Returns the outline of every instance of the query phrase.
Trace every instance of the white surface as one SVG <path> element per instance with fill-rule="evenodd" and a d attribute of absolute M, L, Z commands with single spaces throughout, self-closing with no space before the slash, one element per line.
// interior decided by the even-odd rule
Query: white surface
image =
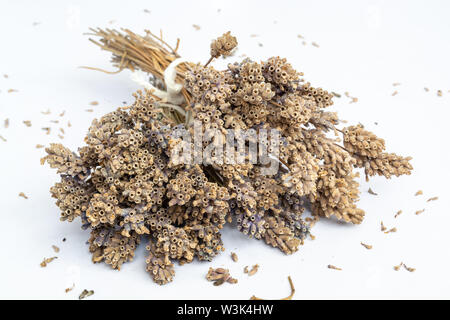
<path fill-rule="evenodd" d="M 448 191 L 450 80 L 449 57 L 450 5 L 448 1 L 183 1 L 69 1 L 4 1 L 0 1 L 0 27 L 1 33 L 0 74 L 9 74 L 9 79 L 0 78 L 0 132 L 8 141 L 0 141 L 0 195 L 2 206 L 0 212 L 0 298 L 76 299 L 83 289 L 94 289 L 96 294 L 88 299 L 158 299 L 177 298 L 247 299 L 253 294 L 267 298 L 280 298 L 290 293 L 286 276 L 291 275 L 297 289 L 296 299 L 329 298 L 450 298 L 449 203 Z M 353 123 L 360 121 L 387 141 L 388 150 L 413 157 L 414 173 L 410 176 L 385 180 L 377 177 L 366 184 L 362 179 L 360 207 L 367 211 L 365 222 L 357 226 L 322 220 L 313 230 L 316 240 L 308 240 L 295 255 L 287 256 L 259 241 L 248 240 L 236 230 L 225 228 L 223 238 L 227 251 L 210 263 L 194 263 L 177 268 L 174 282 L 162 287 L 155 285 L 145 270 L 145 250 L 142 245 L 134 262 L 126 264 L 119 273 L 102 264 L 92 265 L 86 244 L 88 233 L 81 230 L 79 222 L 59 223 L 59 214 L 48 188 L 59 179 L 54 170 L 38 164 L 44 150 L 34 148 L 39 143 L 61 142 L 72 149 L 80 146 L 92 119 L 132 101 L 132 92 L 138 88 L 129 78 L 129 71 L 111 75 L 77 68 L 86 65 L 113 70 L 109 63 L 110 55 L 90 43 L 82 33 L 95 26 L 120 28 L 126 27 L 139 33 L 146 27 L 156 32 L 161 28 L 173 44 L 177 36 L 181 38 L 181 52 L 186 58 L 205 62 L 208 57 L 210 40 L 228 30 L 238 37 L 239 51 L 232 61 L 244 53 L 256 60 L 276 55 L 284 56 L 315 85 L 341 93 L 347 92 L 359 98 L 359 103 L 349 104 L 347 98 L 335 99 L 335 106 L 341 117 Z M 232 274 L 240 280 L 238 284 L 215 287 L 204 279 L 209 266 L 230 268 Z M 43 269 L 39 265 L 43 258 L 53 256 L 51 245 L 60 246 L 59 258 Z M 243 266 L 260 263 L 260 270 L 253 278 L 242 274 Z M 401 261 L 417 269 L 414 273 L 392 270 Z M 397 226 L 398 233 L 386 234 L 380 232 L 380 220 L 388 227 Z M 67 132 L 62 142 L 56 135 L 61 125 Z M 234 264 L 228 256 L 232 250 L 238 254 L 239 262 Z M 328 263 L 343 267 L 343 272 L 327 269 Z M 47 137 L 41 127 L 52 126 L 52 133 Z M 361 240 L 375 247 L 368 251 L 360 245 Z M 439 195 L 439 201 L 426 203 L 426 198 Z M 369 186 L 379 194 L 375 197 L 366 193 Z M 74 281 L 77 285 L 71 293 L 64 292 Z M 303 46 L 297 34 L 302 34 L 309 45 Z M 8 129 L 3 128 L 4 118 L 9 118 L 11 123 Z M 418 188 L 424 190 L 424 196 L 413 197 Z M 29 201 L 17 196 L 22 191 L 29 195 Z M 32 120 L 32 128 L 25 127 L 22 120 Z M 394 220 L 395 211 L 402 209 L 404 213 Z M 423 207 L 426 211 L 418 216 L 413 213 Z M 443 90 L 443 97 L 437 97 L 436 89 Z M 101 104 L 91 107 L 88 103 L 95 100 Z M 311 46 L 311 41 L 317 42 L 321 48 Z M 198 32 L 193 27 L 193 23 L 202 27 Z M 49 108 L 52 115 L 40 114 Z M 393 88 L 393 82 L 401 82 L 401 86 Z M 20 92 L 6 93 L 12 87 Z M 62 119 L 58 116 L 64 109 L 66 113 Z M 50 123 L 56 119 L 63 122 L 59 124 Z M 66 128 L 69 118 L 73 126 Z M 84 111 L 93 108 L 94 114 Z M 398 96 L 390 96 L 395 89 Z"/>

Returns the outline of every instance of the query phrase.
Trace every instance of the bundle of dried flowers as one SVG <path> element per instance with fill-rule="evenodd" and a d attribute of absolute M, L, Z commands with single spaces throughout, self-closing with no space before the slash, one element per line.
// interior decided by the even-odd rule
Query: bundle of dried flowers
<path fill-rule="evenodd" d="M 58 143 L 46 148 L 47 156 L 41 160 L 57 170 L 62 179 L 51 188 L 51 193 L 61 211 L 61 220 L 81 219 L 83 227 L 92 230 L 89 242 L 93 262 L 104 262 L 119 270 L 124 262 L 133 260 L 134 253 L 141 240 L 147 241 L 147 270 L 157 283 L 162 284 L 172 281 L 175 272 L 173 262 L 189 263 L 196 259 L 209 261 L 223 249 L 220 230 L 228 223 L 235 221 L 239 230 L 251 238 L 260 239 L 288 254 L 295 252 L 309 233 L 309 226 L 300 218 L 309 202 L 313 216 L 332 217 L 354 223 L 362 223 L 364 211 L 356 207 L 359 191 L 354 168 L 365 168 L 366 177 L 380 175 L 388 177 L 411 173 L 409 159 L 385 152 L 385 142 L 360 126 L 338 129 L 339 120 L 336 113 L 325 110 L 333 104 L 331 93 L 304 82 L 302 73 L 296 71 L 285 59 L 274 57 L 260 63 L 246 59 L 239 63 L 229 64 L 227 70 L 219 71 L 212 67 L 186 62 L 172 66 L 178 55 L 165 41 L 149 32 L 143 38 L 125 29 L 125 34 L 112 30 L 93 30 L 101 39 L 97 44 L 114 54 L 113 61 L 119 68 L 139 69 L 152 75 L 152 85 L 161 92 L 182 92 L 183 100 L 175 103 L 164 98 L 154 90 L 139 91 L 134 94 L 135 102 L 93 121 L 85 139 L 86 145 L 73 152 Z M 281 166 L 276 172 L 266 172 L 268 162 L 257 162 L 247 156 L 242 163 L 229 162 L 237 153 L 226 149 L 223 156 L 216 151 L 224 146 L 230 129 L 252 132 L 241 146 L 248 151 L 255 136 L 259 138 L 258 152 L 266 149 L 269 158 Z M 197 123 L 201 123 L 200 134 L 209 135 L 208 129 L 214 129 L 212 146 L 216 148 L 205 161 L 196 162 L 196 157 L 211 149 L 211 144 L 183 139 L 178 134 L 181 130 L 195 136 Z M 229 55 L 237 44 L 236 39 L 227 33 L 211 44 L 211 61 L 221 55 Z M 264 136 L 265 129 L 276 129 L 280 136 L 280 143 L 273 137 Z M 193 155 L 173 152 L 180 147 L 193 151 L 194 162 L 185 161 Z M 344 144 L 339 146 L 338 139 L 326 134 L 342 131 Z"/>

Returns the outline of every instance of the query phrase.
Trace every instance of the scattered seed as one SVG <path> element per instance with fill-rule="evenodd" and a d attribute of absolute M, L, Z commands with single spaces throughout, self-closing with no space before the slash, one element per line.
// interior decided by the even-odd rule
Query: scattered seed
<path fill-rule="evenodd" d="M 47 115 L 51 114 L 51 112 L 49 108 L 47 111 L 41 112 L 42 114 Z"/>
<path fill-rule="evenodd" d="M 375 195 L 379 195 L 378 194 L 374 192 L 370 187 L 368 190 L 368 192 L 369 194 L 377 196 Z"/>
<path fill-rule="evenodd" d="M 65 111 L 64 111 L 58 115 L 61 117 L 63 117 L 65 115 Z"/>
<path fill-rule="evenodd" d="M 56 254 L 57 253 L 60 251 L 60 248 L 54 245 L 52 245 L 52 247 Z"/>
<path fill-rule="evenodd" d="M 20 192 L 19 195 L 19 197 L 23 197 L 25 199 L 29 199 L 25 194 L 24 192 Z"/>
<path fill-rule="evenodd" d="M 299 34 L 296 36 L 300 39 L 304 39 L 304 37 L 300 34 Z"/>
<path fill-rule="evenodd" d="M 41 267 L 46 267 L 47 265 L 48 264 L 54 260 L 58 258 L 56 256 L 54 257 L 48 258 L 44 258 L 43 260 L 40 264 Z"/>
<path fill-rule="evenodd" d="M 419 210 L 414 213 L 417 215 L 418 215 L 424 212 L 426 210 L 424 209 L 420 210 Z"/>
<path fill-rule="evenodd" d="M 258 263 L 257 265 L 256 263 L 248 273 L 249 276 L 253 276 L 258 271 L 259 267 Z"/>
<path fill-rule="evenodd" d="M 231 257 L 234 262 L 238 262 L 238 257 L 236 253 L 232 252 L 231 255 Z"/>
<path fill-rule="evenodd" d="M 393 267 L 395 271 L 399 271 L 402 266 L 403 266 L 403 262 L 400 263 L 400 264 Z"/>
<path fill-rule="evenodd" d="M 413 272 L 417 269 L 410 267 L 408 267 L 404 264 L 403 263 L 404 268 L 408 271 L 411 272 Z"/>
<path fill-rule="evenodd" d="M 75 286 L 75 283 L 73 283 L 72 287 L 68 288 L 65 289 L 65 293 L 67 293 L 73 290 Z"/>
<path fill-rule="evenodd" d="M 47 132 L 45 133 L 48 135 L 49 135 L 51 131 L 51 128 L 49 127 L 45 127 L 41 129 Z"/>
<path fill-rule="evenodd" d="M 63 138 L 65 137 L 60 134 L 58 134 L 58 137 L 61 139 L 65 139 Z"/>
<path fill-rule="evenodd" d="M 422 190 L 418 190 L 415 194 L 415 196 L 422 195 L 423 195 L 423 191 Z"/>
<path fill-rule="evenodd" d="M 37 26 L 41 24 L 41 22 L 34 22 L 33 21 L 32 26 Z"/>
<path fill-rule="evenodd" d="M 341 95 L 335 92 L 331 92 L 333 95 L 334 96 L 338 98 L 341 98 Z"/>
<path fill-rule="evenodd" d="M 342 269 L 333 265 L 329 264 L 327 267 L 330 269 L 341 271 Z"/>
<path fill-rule="evenodd" d="M 68 127 L 71 127 L 72 126 L 70 121 L 68 121 L 68 125 L 67 123 Z"/>
<path fill-rule="evenodd" d="M 31 121 L 30 120 L 26 120 L 22 122 L 28 127 L 31 127 L 32 125 Z"/>
<path fill-rule="evenodd" d="M 402 212 L 402 210 L 400 210 L 395 214 L 394 218 L 397 218 Z"/>
<path fill-rule="evenodd" d="M 246 273 L 250 272 L 248 270 L 248 266 L 245 266 L 244 269 L 244 273 L 248 274 Z"/>
<path fill-rule="evenodd" d="M 427 202 L 434 201 L 438 200 L 440 198 L 436 196 L 437 197 L 432 197 L 427 200 Z"/>
<path fill-rule="evenodd" d="M 65 132 L 63 128 L 60 128 L 60 132 L 63 134 L 65 134 Z"/>
<path fill-rule="evenodd" d="M 319 48 L 320 46 L 315 42 L 310 43 L 315 47 Z"/>
<path fill-rule="evenodd" d="M 386 231 L 387 229 L 384 225 L 382 221 L 381 222 L 381 231 Z"/>
<path fill-rule="evenodd" d="M 441 90 L 437 90 L 437 96 L 442 97 L 442 95 L 443 95 Z"/>
<path fill-rule="evenodd" d="M 7 93 L 8 92 L 9 93 L 18 92 L 18 90 L 14 89 L 8 89 Z"/>
<path fill-rule="evenodd" d="M 198 25 L 194 24 L 192 25 L 194 29 L 198 31 L 199 30 L 202 28 Z"/>
<path fill-rule="evenodd" d="M 395 227 L 392 228 L 384 232 L 385 234 L 397 232 L 397 228 Z"/>
<path fill-rule="evenodd" d="M 87 291 L 85 288 L 79 296 L 79 300 L 81 300 L 90 296 L 94 294 L 94 291 L 92 290 Z"/>
<path fill-rule="evenodd" d="M 9 119 L 8 118 L 4 120 L 4 128 L 8 128 L 9 126 Z"/>
<path fill-rule="evenodd" d="M 369 250 L 373 248 L 373 246 L 371 245 L 366 244 L 362 242 L 361 241 L 361 245 L 367 249 Z"/>
<path fill-rule="evenodd" d="M 392 96 L 396 96 L 398 93 L 398 91 L 394 91 L 392 94 Z"/>

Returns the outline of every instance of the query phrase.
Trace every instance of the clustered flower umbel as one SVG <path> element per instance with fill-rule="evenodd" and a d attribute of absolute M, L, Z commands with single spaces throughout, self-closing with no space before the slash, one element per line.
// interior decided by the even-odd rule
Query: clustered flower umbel
<path fill-rule="evenodd" d="M 175 259 L 181 264 L 193 262 L 194 258 L 210 261 L 224 249 L 220 231 L 228 223 L 235 222 L 237 229 L 251 238 L 260 239 L 288 254 L 295 252 L 308 234 L 309 226 L 300 218 L 308 205 L 314 216 L 332 217 L 357 224 L 363 220 L 364 211 L 356 206 L 359 195 L 356 168 L 364 168 L 366 176 L 381 175 L 387 178 L 411 173 L 412 168 L 407 159 L 385 151 L 385 142 L 359 125 L 338 129 L 339 120 L 336 113 L 326 111 L 333 103 L 331 94 L 325 90 L 313 87 L 301 78 L 303 74 L 296 71 L 284 58 L 273 57 L 260 63 L 246 59 L 239 63 L 229 64 L 227 70 L 219 71 L 209 66 L 191 65 L 185 76 L 185 87 L 193 98 L 193 103 L 183 107 L 192 119 L 201 121 L 205 128 L 215 128 L 222 132 L 226 129 L 248 129 L 275 128 L 281 133 L 282 142 L 279 159 L 285 169 L 271 176 L 261 175 L 261 165 L 248 163 L 242 164 L 175 164 L 170 155 L 176 142 L 170 133 L 181 127 L 192 131 L 192 121 L 177 123 L 163 116 L 159 103 L 149 91 L 134 93 L 135 102 L 127 108 L 120 108 L 93 122 L 85 139 L 86 145 L 73 152 L 59 144 L 51 144 L 43 161 L 58 169 L 61 179 L 50 191 L 61 211 L 61 220 L 72 221 L 79 216 L 83 227 L 91 230 L 89 246 L 93 262 L 104 262 L 116 269 L 120 269 L 123 263 L 133 260 L 135 250 L 141 241 L 146 241 L 148 253 L 146 269 L 158 284 L 165 284 L 173 280 Z M 228 33 L 212 43 L 212 56 L 228 55 L 237 43 Z M 343 146 L 338 144 L 339 138 L 326 136 L 339 131 L 343 134 Z"/>

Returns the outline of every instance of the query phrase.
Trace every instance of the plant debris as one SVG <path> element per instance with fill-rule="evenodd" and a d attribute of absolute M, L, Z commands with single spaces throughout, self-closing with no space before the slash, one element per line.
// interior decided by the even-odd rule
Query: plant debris
<path fill-rule="evenodd" d="M 60 251 L 60 248 L 55 245 L 52 245 L 52 248 L 56 254 L 57 253 Z"/>
<path fill-rule="evenodd" d="M 22 122 L 28 127 L 31 127 L 32 125 L 31 121 L 30 120 L 26 120 Z"/>
<path fill-rule="evenodd" d="M 46 131 L 46 134 L 49 135 L 51 131 L 51 128 L 49 127 L 43 127 L 42 130 Z"/>
<path fill-rule="evenodd" d="M 74 284 L 70 287 L 65 289 L 65 293 L 67 293 L 71 291 L 75 288 L 75 283 L 72 283 Z"/>
<path fill-rule="evenodd" d="M 418 210 L 414 213 L 417 215 L 419 215 L 425 211 L 425 209 L 420 209 L 422 210 Z"/>
<path fill-rule="evenodd" d="M 55 257 L 48 258 L 44 258 L 42 262 L 40 264 L 41 267 L 45 267 L 51 262 L 56 259 L 57 259 L 56 255 Z"/>
<path fill-rule="evenodd" d="M 79 296 L 79 300 L 85 299 L 86 298 L 94 294 L 94 290 L 87 290 L 85 288 Z"/>
<path fill-rule="evenodd" d="M 99 105 L 99 102 L 97 101 L 93 101 L 89 103 L 91 104 L 90 105 L 94 106 Z"/>
<path fill-rule="evenodd" d="M 199 30 L 202 28 L 198 25 L 194 24 L 192 25 L 194 29 L 198 31 Z"/>
<path fill-rule="evenodd" d="M 397 232 L 397 228 L 395 227 L 392 228 L 384 232 L 386 234 L 390 233 L 394 233 Z"/>
<path fill-rule="evenodd" d="M 410 272 L 413 272 L 417 269 L 409 267 L 408 267 L 402 262 L 398 265 L 394 266 L 394 270 L 397 271 L 399 271 L 402 266 L 405 267 L 403 268 Z"/>
<path fill-rule="evenodd" d="M 288 276 L 289 286 L 290 284 L 291 293 L 290 295 L 284 298 L 280 299 L 281 300 L 292 300 L 293 297 L 295 293 L 295 288 L 292 280 L 290 276 Z M 266 299 L 259 298 L 253 295 L 250 299 L 251 300 L 264 300 Z"/>
<path fill-rule="evenodd" d="M 395 214 L 394 218 L 396 218 L 404 211 L 400 210 Z"/>
<path fill-rule="evenodd" d="M 44 115 L 48 115 L 52 113 L 51 112 L 49 108 L 47 111 L 42 111 L 40 112 Z"/>
<path fill-rule="evenodd" d="M 392 96 L 396 96 L 398 93 L 398 91 L 394 91 L 392 94 Z"/>
<path fill-rule="evenodd" d="M 247 274 L 248 274 L 249 270 L 248 271 L 248 266 L 245 266 L 244 269 L 244 273 Z"/>
<path fill-rule="evenodd" d="M 64 116 L 66 111 L 64 111 L 58 115 L 60 116 L 58 117 L 63 117 Z"/>
<path fill-rule="evenodd" d="M 437 90 L 437 95 L 438 97 L 442 97 L 442 94 L 443 96 L 442 90 Z"/>
<path fill-rule="evenodd" d="M 368 190 L 368 192 L 369 194 L 377 196 L 378 194 L 374 192 L 370 187 Z"/>
<path fill-rule="evenodd" d="M 228 269 L 220 268 L 218 268 L 214 269 L 210 267 L 208 272 L 205 278 L 209 281 L 213 281 L 214 286 L 218 286 L 223 284 L 223 283 L 227 282 L 231 284 L 235 284 L 239 281 L 236 279 L 231 277 L 231 276 Z"/>
<path fill-rule="evenodd" d="M 373 246 L 371 245 L 366 244 L 362 242 L 361 241 L 361 245 L 367 249 L 369 250 L 373 248 Z"/>
<path fill-rule="evenodd" d="M 327 267 L 330 269 L 341 271 L 342 269 L 333 265 L 329 264 Z"/>
<path fill-rule="evenodd" d="M 26 196 L 24 192 L 20 192 L 19 195 L 19 197 L 23 197 L 25 199 L 29 199 L 28 196 Z"/>
<path fill-rule="evenodd" d="M 238 262 L 238 257 L 236 253 L 232 252 L 231 253 L 231 257 L 234 262 Z"/>
<path fill-rule="evenodd" d="M 259 269 L 259 265 L 257 264 L 255 264 L 249 272 L 248 270 L 248 276 L 252 276 L 257 273 L 257 272 Z"/>
<path fill-rule="evenodd" d="M 415 196 L 422 195 L 423 195 L 423 191 L 422 190 L 418 190 L 415 194 Z"/>
<path fill-rule="evenodd" d="M 95 110 L 91 109 L 87 109 L 84 111 L 89 112 L 93 112 Z"/>
<path fill-rule="evenodd" d="M 438 200 L 440 198 L 436 196 L 434 197 L 432 197 L 427 200 L 427 202 L 434 201 Z"/>
<path fill-rule="evenodd" d="M 39 144 L 37 144 L 36 147 L 38 149 L 44 148 L 46 146 Z"/>
<path fill-rule="evenodd" d="M 18 92 L 18 90 L 14 89 L 8 89 L 7 93 L 8 92 L 9 93 Z"/>
<path fill-rule="evenodd" d="M 49 190 L 61 212 L 61 220 L 71 222 L 77 218 L 90 230 L 89 249 L 94 263 L 104 262 L 118 271 L 125 263 L 133 260 L 137 246 L 145 239 L 147 248 L 146 270 L 157 284 L 166 284 L 174 279 L 174 262 L 189 263 L 195 259 L 210 261 L 224 250 L 221 231 L 227 225 L 236 225 L 238 230 L 251 238 L 263 241 L 288 255 L 296 252 L 310 233 L 310 228 L 301 217 L 308 206 L 315 217 L 336 218 L 346 223 L 361 224 L 366 213 L 356 205 L 359 198 L 358 168 L 364 170 L 366 180 L 377 175 L 388 178 L 412 173 L 411 158 L 386 152 L 385 140 L 366 130 L 359 124 L 342 128 L 337 112 L 327 111 L 333 104 L 333 95 L 324 89 L 312 86 L 286 59 L 277 56 L 258 63 L 247 58 L 239 62 L 230 63 L 224 71 L 209 65 L 219 58 L 232 55 L 237 46 L 237 39 L 228 32 L 211 42 L 209 60 L 202 64 L 181 61 L 177 51 L 179 42 L 173 47 L 147 30 L 143 37 L 125 29 L 123 33 L 113 30 L 92 29 L 93 35 L 101 40 L 91 42 L 113 53 L 112 64 L 120 70 L 127 68 L 133 70 L 133 79 L 145 88 L 133 94 L 134 102 L 93 120 L 84 140 L 86 144 L 73 151 L 55 142 L 46 148 L 46 156 L 40 160 L 56 169 L 61 179 Z M 252 155 L 246 155 L 242 162 L 235 161 L 241 154 L 233 147 L 223 152 L 229 133 L 246 132 L 245 149 L 252 150 L 251 145 L 255 144 L 259 155 L 251 162 Z M 202 137 L 201 141 L 196 140 L 197 133 Z"/>
<path fill-rule="evenodd" d="M 384 225 L 382 220 L 381 223 L 381 231 L 383 232 L 387 230 L 387 229 Z"/>

